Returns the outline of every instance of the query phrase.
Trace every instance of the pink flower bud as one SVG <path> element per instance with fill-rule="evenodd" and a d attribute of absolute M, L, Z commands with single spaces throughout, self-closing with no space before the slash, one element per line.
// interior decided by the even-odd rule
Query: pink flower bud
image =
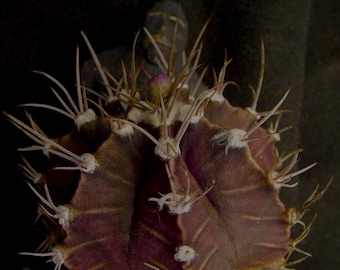
<path fill-rule="evenodd" d="M 150 79 L 148 86 L 149 86 L 150 96 L 152 101 L 157 104 L 160 104 L 161 98 L 163 98 L 167 96 L 170 90 L 171 85 L 172 81 L 171 80 L 167 75 L 163 74 L 159 74 L 154 76 Z"/>

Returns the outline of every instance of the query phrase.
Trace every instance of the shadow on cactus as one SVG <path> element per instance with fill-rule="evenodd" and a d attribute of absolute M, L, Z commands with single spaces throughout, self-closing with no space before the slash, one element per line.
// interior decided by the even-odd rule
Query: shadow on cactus
<path fill-rule="evenodd" d="M 23 104 L 28 118 L 27 123 L 7 113 L 8 119 L 33 141 L 33 145 L 18 149 L 22 155 L 22 164 L 18 165 L 39 202 L 39 222 L 46 224 L 50 235 L 44 244 L 36 252 L 24 252 L 20 254 L 45 257 L 56 264 L 54 269 L 196 269 L 289 269 L 311 255 L 297 246 L 307 236 L 313 221 L 303 222 L 304 214 L 324 193 L 330 183 L 320 191 L 317 187 L 300 208 L 287 207 L 279 198 L 281 188 L 297 186 L 294 177 L 312 168 L 315 164 L 294 171 L 301 149 L 297 148 L 285 157 L 280 157 L 275 145 L 284 129 L 279 130 L 279 121 L 284 111 L 280 108 L 288 94 L 289 89 L 270 112 L 257 112 L 256 108 L 264 73 L 264 46 L 262 42 L 261 68 L 258 85 L 253 89 L 254 97 L 253 104 L 248 108 L 233 107 L 223 96 L 224 88 L 237 83 L 225 80 L 225 74 L 231 60 L 226 58 L 220 72 L 211 71 L 215 83 L 211 86 L 204 85 L 203 79 L 209 68 L 198 71 L 201 67 L 199 60 L 203 47 L 203 37 L 208 21 L 204 26 L 187 56 L 184 51 L 187 23 L 181 10 L 170 1 L 175 13 L 158 17 L 157 8 L 163 8 L 164 3 L 149 12 L 145 26 L 135 39 L 132 52 L 123 57 L 116 75 L 107 71 L 94 51 L 84 32 L 80 32 L 93 57 L 89 66 L 94 65 L 100 77 L 100 87 L 93 87 L 85 72 L 80 72 L 78 48 L 76 64 L 76 82 L 77 100 L 73 100 L 69 93 L 57 79 L 43 72 L 35 71 L 51 80 L 53 92 L 61 107 L 35 103 Z M 56 138 L 49 138 L 27 111 L 31 106 L 55 111 L 74 121 L 74 128 L 64 135 Z M 25 156 L 30 151 L 42 151 L 48 158 L 48 167 L 43 171 L 37 171 Z M 168 27 L 164 33 L 155 27 L 158 18 Z M 300 236 L 292 239 L 291 228 L 299 226 Z M 144 53 L 138 53 L 137 44 L 141 44 Z M 263 126 L 267 121 L 273 121 L 267 130 Z"/>

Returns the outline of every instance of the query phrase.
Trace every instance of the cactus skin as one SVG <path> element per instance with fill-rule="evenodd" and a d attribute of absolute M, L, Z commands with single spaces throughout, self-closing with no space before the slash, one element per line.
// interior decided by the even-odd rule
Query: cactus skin
<path fill-rule="evenodd" d="M 96 104 L 106 104 L 91 110 L 85 101 L 79 77 L 76 78 L 79 101 L 77 107 L 74 101 L 67 99 L 71 106 L 63 104 L 65 111 L 63 113 L 75 121 L 74 129 L 59 138 L 48 138 L 39 128 L 28 113 L 29 125 L 5 113 L 10 120 L 37 144 L 19 151 L 42 150 L 49 158 L 48 166 L 44 172 L 36 172 L 24 157 L 21 167 L 24 174 L 32 182 L 28 183 L 41 202 L 42 219 L 49 224 L 51 249 L 40 253 L 23 252 L 23 255 L 49 256 L 59 269 L 64 265 L 67 269 L 289 269 L 291 254 L 296 251 L 307 257 L 309 254 L 295 247 L 308 233 L 310 225 L 305 226 L 302 219 L 309 206 L 321 197 L 328 186 L 318 192 L 317 188 L 298 210 L 285 206 L 278 195 L 281 187 L 295 186 L 289 183 L 293 177 L 311 168 L 314 164 L 294 172 L 291 171 L 297 161 L 300 148 L 292 152 L 291 162 L 285 167 L 275 146 L 278 133 L 276 128 L 267 130 L 261 126 L 270 117 L 276 114 L 282 117 L 279 108 L 290 91 L 289 90 L 274 108 L 265 117 L 256 112 L 256 97 L 250 109 L 231 106 L 223 96 L 223 90 L 231 82 L 224 82 L 224 75 L 230 61 L 227 58 L 212 87 L 206 87 L 196 73 L 200 51 L 199 44 L 207 24 L 203 28 L 198 41 L 184 62 L 178 60 L 175 50 L 162 50 L 145 28 L 149 46 L 153 42 L 155 50 L 151 50 L 153 59 L 161 59 L 161 51 L 171 61 L 154 63 L 156 67 L 145 66 L 146 74 L 136 65 L 136 58 L 132 52 L 131 70 L 122 65 L 122 82 L 102 73 L 106 91 Z M 147 83 L 143 76 L 157 82 L 157 75 L 162 74 L 162 83 L 169 82 L 169 91 L 159 91 L 156 100 L 148 100 Z M 302 227 L 300 237 L 292 239 L 290 233 L 294 224 Z M 57 80 L 42 72 L 64 91 Z M 25 107 L 44 107 L 38 104 L 24 104 Z M 157 83 L 153 84 L 153 91 L 157 91 Z M 200 90 L 195 94 L 197 82 Z M 256 89 L 255 98 L 261 89 Z M 172 82 L 163 79 L 168 76 Z M 98 69 L 102 70 L 99 62 Z"/>

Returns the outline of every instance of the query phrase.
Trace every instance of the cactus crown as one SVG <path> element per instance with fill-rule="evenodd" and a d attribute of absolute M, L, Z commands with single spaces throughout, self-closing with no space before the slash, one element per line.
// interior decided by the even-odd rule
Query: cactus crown
<path fill-rule="evenodd" d="M 226 58 L 219 73 L 213 73 L 214 85 L 206 86 L 203 81 L 207 68 L 199 74 L 199 60 L 203 47 L 203 36 L 209 21 L 205 23 L 191 51 L 186 55 L 177 38 L 186 40 L 187 21 L 175 2 L 166 1 L 150 10 L 149 16 L 157 17 L 160 13 L 164 24 L 173 31 L 157 32 L 155 20 L 151 20 L 143 29 L 143 35 L 137 34 L 131 54 L 121 62 L 120 77 L 110 73 L 102 65 L 84 32 L 80 32 L 90 51 L 104 91 L 88 88 L 82 84 L 79 63 L 79 51 L 77 47 L 76 79 L 77 101 L 73 100 L 66 89 L 57 79 L 43 72 L 35 71 L 50 79 L 58 88 L 54 93 L 61 104 L 61 108 L 37 103 L 23 104 L 24 108 L 37 107 L 53 110 L 74 121 L 74 128 L 59 138 L 49 138 L 27 112 L 28 124 L 7 113 L 7 118 L 33 141 L 34 145 L 18 149 L 23 154 L 23 164 L 18 165 L 39 201 L 40 219 L 48 223 L 50 245 L 36 253 L 22 252 L 23 255 L 46 256 L 60 269 L 63 265 L 68 269 L 286 269 L 311 255 L 296 246 L 306 237 L 313 221 L 306 226 L 302 218 L 311 205 L 323 195 L 329 184 L 320 191 L 316 188 L 303 205 L 297 209 L 285 206 L 278 195 L 281 188 L 298 185 L 292 178 L 312 168 L 315 164 L 294 171 L 301 149 L 297 149 L 285 157 L 280 157 L 275 144 L 283 130 L 277 129 L 283 112 L 280 108 L 288 94 L 289 89 L 270 112 L 262 113 L 256 111 L 264 73 L 264 46 L 262 42 L 261 72 L 258 85 L 254 90 L 254 102 L 249 108 L 232 107 L 223 95 L 225 88 L 236 83 L 224 79 L 230 60 Z M 24 156 L 28 151 L 41 151 L 50 159 L 45 171 L 38 173 Z M 136 52 L 137 40 L 142 37 L 146 55 L 141 61 Z M 292 240 L 290 232 L 293 226 L 301 226 L 301 235 Z M 267 130 L 263 127 L 264 123 L 276 118 Z M 165 14 L 164 11 L 176 10 L 176 14 Z M 297 259 L 291 259 L 294 252 L 300 255 Z"/>

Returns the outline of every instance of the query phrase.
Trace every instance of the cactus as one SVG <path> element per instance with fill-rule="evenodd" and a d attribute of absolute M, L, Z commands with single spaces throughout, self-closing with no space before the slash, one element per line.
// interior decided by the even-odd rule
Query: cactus
<path fill-rule="evenodd" d="M 55 78 L 41 71 L 34 71 L 49 79 L 56 88 L 52 90 L 62 107 L 34 103 L 22 104 L 26 111 L 27 123 L 5 112 L 8 119 L 33 141 L 33 145 L 17 149 L 22 155 L 22 164 L 18 165 L 39 202 L 39 221 L 47 226 L 49 233 L 45 246 L 36 252 L 24 252 L 20 254 L 45 257 L 55 263 L 55 269 L 180 269 L 289 269 L 311 255 L 297 246 L 306 237 L 315 218 L 305 224 L 304 215 L 315 201 L 321 198 L 331 181 L 321 190 L 317 187 L 299 208 L 287 207 L 280 199 L 280 188 L 297 186 L 295 177 L 312 168 L 315 164 L 294 171 L 301 151 L 299 147 L 285 157 L 280 157 L 276 144 L 284 129 L 279 130 L 279 121 L 285 111 L 280 108 L 290 91 L 289 88 L 271 111 L 263 113 L 255 111 L 264 75 L 264 45 L 262 41 L 261 70 L 257 87 L 253 89 L 254 97 L 253 104 L 248 108 L 233 107 L 223 95 L 225 88 L 236 83 L 224 79 L 231 60 L 226 58 L 219 72 L 213 72 L 214 84 L 207 87 L 203 82 L 207 69 L 198 74 L 204 32 L 209 22 L 205 23 L 191 51 L 186 56 L 176 37 L 185 41 L 187 23 L 184 15 L 173 2 L 163 2 L 150 11 L 149 16 L 156 16 L 158 8 L 171 7 L 175 14 L 161 17 L 172 30 L 162 34 L 152 24 L 146 23 L 142 33 L 137 34 L 131 54 L 122 61 L 119 77 L 105 70 L 85 34 L 80 32 L 91 53 L 101 81 L 101 87 L 94 89 L 83 83 L 79 65 L 79 51 L 77 47 L 76 74 L 76 90 L 78 101 L 73 100 L 67 89 Z M 55 111 L 75 121 L 72 130 L 56 138 L 48 137 L 27 111 L 31 106 Z M 49 158 L 45 170 L 38 172 L 24 155 L 33 151 L 40 151 Z M 142 60 L 137 53 L 136 47 L 140 38 L 146 53 Z M 292 238 L 291 230 L 299 226 L 300 235 Z M 267 129 L 264 124 L 274 118 Z M 293 259 L 292 253 L 299 255 Z"/>

